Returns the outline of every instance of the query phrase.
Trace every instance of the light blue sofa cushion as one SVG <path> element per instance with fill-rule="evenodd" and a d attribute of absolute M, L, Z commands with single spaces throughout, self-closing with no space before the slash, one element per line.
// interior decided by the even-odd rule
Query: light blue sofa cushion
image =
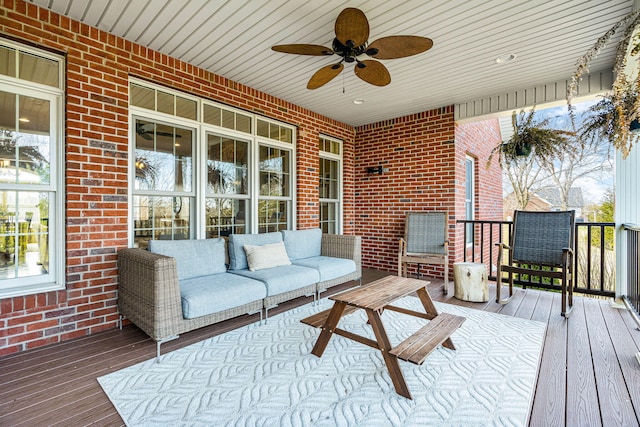
<path fill-rule="evenodd" d="M 181 280 L 213 274 L 222 273 L 226 271 L 225 258 L 225 244 L 223 239 L 219 238 L 215 239 L 187 240 L 150 240 L 148 247 L 150 252 L 156 253 L 172 257 L 176 259 L 178 279 Z"/>
<path fill-rule="evenodd" d="M 321 282 L 334 279 L 354 272 L 356 271 L 356 264 L 353 260 L 334 257 L 316 256 L 317 257 L 312 257 L 293 261 L 293 264 L 318 270 Z"/>
<path fill-rule="evenodd" d="M 239 270 L 248 269 L 248 265 L 244 245 L 260 246 L 262 245 L 282 242 L 282 234 L 279 232 L 272 232 L 274 233 L 252 234 L 231 234 L 229 237 L 229 270 Z"/>
<path fill-rule="evenodd" d="M 283 238 L 289 259 L 293 261 L 297 259 L 302 259 L 321 255 L 322 230 L 318 227 L 317 229 L 295 230 L 283 230 L 282 232 Z"/>
<path fill-rule="evenodd" d="M 266 287 L 262 282 L 229 273 L 221 273 L 211 275 L 192 278 L 180 281 L 180 288 L 183 318 L 190 319 L 219 312 L 258 300 L 266 298 Z"/>
<path fill-rule="evenodd" d="M 255 271 L 243 270 L 232 270 L 231 273 L 258 280 L 265 284 L 267 291 L 267 296 L 271 296 L 295 290 L 319 282 L 320 276 L 317 270 L 300 266 L 292 265 L 288 265 Z"/>

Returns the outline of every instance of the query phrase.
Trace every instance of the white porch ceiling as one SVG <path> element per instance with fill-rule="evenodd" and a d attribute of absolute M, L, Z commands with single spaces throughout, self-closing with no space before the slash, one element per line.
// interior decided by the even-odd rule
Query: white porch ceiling
<path fill-rule="evenodd" d="M 100 0 L 28 0 L 35 4 L 213 72 L 235 81 L 352 125 L 360 125 L 566 79 L 571 76 L 577 59 L 618 20 L 632 10 L 633 0 L 487 0 L 364 0 L 356 1 L 334 0 L 320 1 L 298 0 Z M 306 82 L 316 70 L 335 61 L 337 57 L 312 57 L 284 54 L 271 51 L 270 47 L 277 44 L 304 43 L 331 47 L 335 18 L 345 7 L 358 7 L 368 16 L 371 29 L 369 41 L 388 35 L 417 35 L 432 38 L 435 47 L 425 53 L 407 58 L 383 61 L 391 73 L 392 84 L 381 88 L 364 83 L 353 74 L 353 65 L 346 65 L 344 73 L 317 90 L 306 90 Z M 592 71 L 611 69 L 615 55 L 615 43 L 611 43 L 592 64 Z M 513 63 L 495 64 L 497 56 L 511 53 L 519 55 Z M 353 105 L 353 99 L 366 99 L 364 105 Z"/>

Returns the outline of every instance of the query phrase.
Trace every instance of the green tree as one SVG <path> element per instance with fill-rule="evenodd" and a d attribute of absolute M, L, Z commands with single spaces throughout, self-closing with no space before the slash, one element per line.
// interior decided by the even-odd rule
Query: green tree
<path fill-rule="evenodd" d="M 614 222 L 615 204 L 615 197 L 613 189 L 608 189 L 605 193 L 601 201 L 596 210 L 596 222 Z M 605 244 L 607 249 L 613 249 L 615 240 L 614 229 L 609 227 L 605 229 Z"/>

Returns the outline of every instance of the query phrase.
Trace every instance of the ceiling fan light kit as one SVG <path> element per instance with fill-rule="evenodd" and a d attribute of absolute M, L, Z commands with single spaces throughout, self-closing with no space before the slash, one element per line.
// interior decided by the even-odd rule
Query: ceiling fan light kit
<path fill-rule="evenodd" d="M 386 86 L 392 81 L 388 70 L 381 62 L 370 59 L 360 59 L 363 55 L 380 60 L 401 58 L 425 52 L 433 46 L 433 41 L 429 38 L 418 36 L 391 36 L 380 38 L 369 44 L 369 23 L 365 15 L 361 10 L 354 8 L 346 8 L 337 17 L 334 29 L 336 36 L 333 41 L 331 49 L 320 45 L 306 44 L 293 44 L 272 46 L 272 50 L 283 53 L 317 56 L 329 56 L 335 54 L 342 58 L 339 62 L 325 66 L 312 75 L 307 85 L 307 89 L 316 89 L 326 84 L 335 78 L 344 68 L 344 63 L 355 63 L 354 70 L 355 75 L 367 83 L 377 86 Z"/>

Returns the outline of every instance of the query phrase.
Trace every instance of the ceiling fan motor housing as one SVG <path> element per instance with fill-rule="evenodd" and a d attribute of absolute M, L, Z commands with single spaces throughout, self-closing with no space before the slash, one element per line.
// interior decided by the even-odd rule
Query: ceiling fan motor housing
<path fill-rule="evenodd" d="M 359 56 L 367 52 L 367 44 L 366 42 L 359 46 L 350 47 L 343 44 L 337 39 L 339 38 L 334 38 L 332 46 L 333 49 L 336 54 L 344 58 L 345 62 L 351 63 L 355 61 L 357 56 Z"/>

